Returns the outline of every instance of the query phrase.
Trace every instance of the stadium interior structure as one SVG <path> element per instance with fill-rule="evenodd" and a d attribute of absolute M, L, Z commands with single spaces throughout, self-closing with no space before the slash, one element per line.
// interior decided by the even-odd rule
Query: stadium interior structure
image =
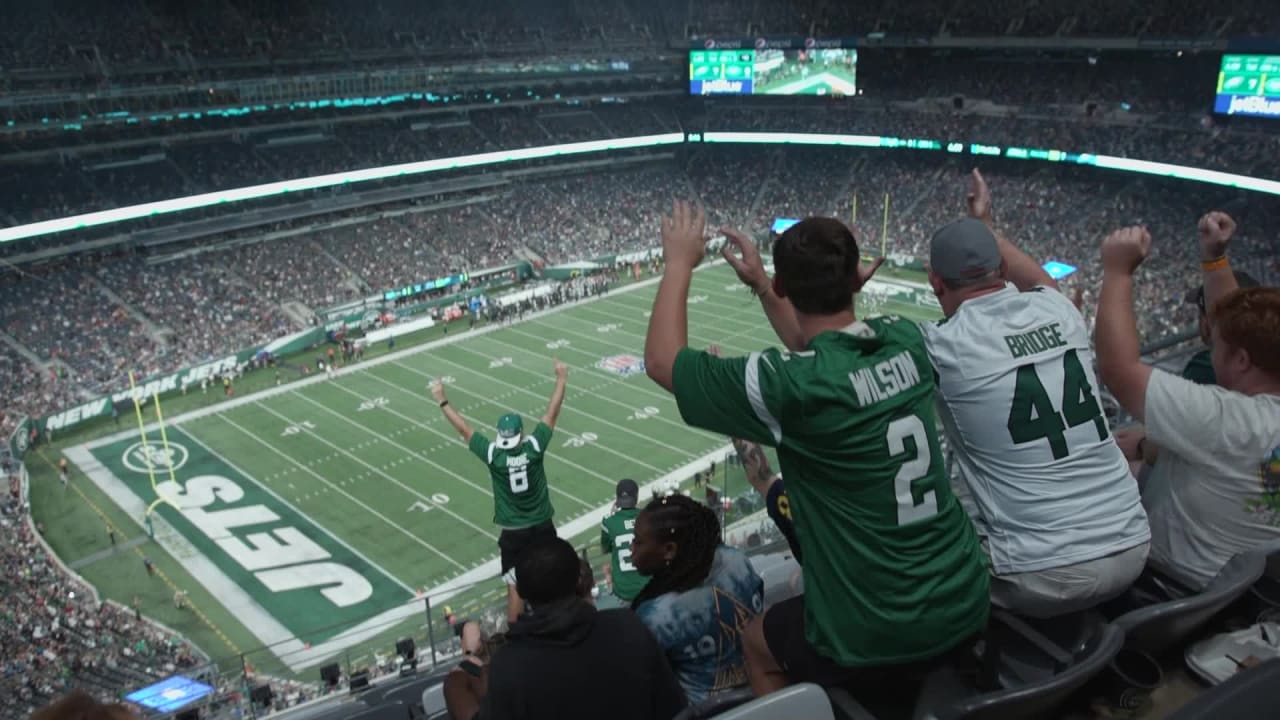
<path fill-rule="evenodd" d="M 377 627 L 326 655 L 293 631 L 295 667 L 219 600 L 154 528 L 76 467 L 60 484 L 60 458 L 98 457 L 164 413 L 194 419 L 191 444 L 209 442 L 209 456 L 241 449 L 212 435 L 194 439 L 201 412 L 249 424 L 247 435 L 280 434 L 232 412 L 263 413 L 252 400 L 315 386 L 324 359 L 346 350 L 403 363 L 515 319 L 511 334 L 489 336 L 474 360 L 498 369 L 518 353 L 525 309 L 563 329 L 563 339 L 530 337 L 528 352 L 570 354 L 609 324 L 605 312 L 589 309 L 602 284 L 634 286 L 612 297 L 611 310 L 650 294 L 660 270 L 660 217 L 675 196 L 705 206 L 711 227 L 739 226 L 765 245 L 776 219 L 825 215 L 848 221 L 866 254 L 884 255 L 905 288 L 921 279 L 932 229 L 964 214 L 964 186 L 971 167 L 981 167 L 997 199 L 1000 225 L 1034 258 L 1075 267 L 1062 286 L 1079 297 L 1091 325 L 1101 275 L 1097 246 L 1105 232 L 1124 224 L 1144 223 L 1161 242 L 1145 266 L 1137 298 L 1144 359 L 1177 369 L 1201 349 L 1195 308 L 1183 301 L 1196 278 L 1195 219 L 1212 208 L 1228 211 L 1241 225 L 1232 259 L 1263 286 L 1280 287 L 1280 103 L 1250 115 L 1214 111 L 1224 54 L 1280 55 L 1280 15 L 1265 1 L 999 2 L 480 0 L 457 5 L 407 0 L 168 3 L 11 0 L 0 32 L 0 437 L 9 490 L 0 527 L 7 579 L 0 595 L 5 671 L 0 717 L 23 717 L 73 688 L 114 699 L 178 675 L 206 688 L 185 705 L 134 704 L 144 716 L 444 717 L 439 683 L 458 653 L 452 627 L 459 616 L 499 625 L 495 572 L 482 577 L 482 557 L 407 583 L 398 568 L 387 577 L 409 591 L 406 613 L 314 622 L 328 642 L 363 624 Z M 1049 657 L 1053 671 L 1019 675 L 1002 666 L 990 687 L 1010 695 L 1041 693 L 1032 711 L 952 705 L 950 717 L 1093 717 L 1122 639 L 1095 627 L 1088 643 L 1045 651 L 1042 630 L 1002 617 L 994 626 L 1007 635 L 1009 658 Z M 841 93 L 760 97 L 690 95 L 689 51 L 712 48 L 803 48 L 807 38 L 857 49 L 854 73 L 840 75 Z M 1272 573 L 1206 613 L 1171 646 L 1160 647 L 1164 680 L 1134 717 L 1165 717 L 1210 692 L 1182 667 L 1182 650 L 1238 618 L 1277 603 Z M 774 597 L 783 597 L 796 570 L 738 469 L 721 462 L 717 501 L 744 500 L 742 512 L 725 510 L 726 540 L 745 547 Z M 466 386 L 468 361 L 454 357 L 407 378 L 392 404 L 425 399 L 427 377 L 450 371 Z M 711 267 L 706 302 L 737 319 L 731 275 Z M 885 717 L 916 707 L 868 708 L 832 695 L 835 717 Z M 724 441 L 671 456 L 671 467 L 694 471 L 690 458 L 725 458 Z M 731 320 L 740 342 L 769 343 L 767 322 Z M 596 353 L 622 378 L 635 338 Z M 936 309 L 908 292 L 883 309 L 936 316 Z M 744 717 L 780 717 L 805 704 L 803 693 Z M 288 407 L 272 406 L 287 428 L 310 432 Z M 653 459 L 645 484 L 680 473 Z M 387 402 L 388 391 L 359 390 L 361 403 Z M 637 427 L 658 408 L 635 399 Z M 728 716 L 730 700 L 690 716 Z M 582 519 L 605 498 L 578 500 Z M 595 443 L 594 432 L 577 432 L 568 442 Z"/>

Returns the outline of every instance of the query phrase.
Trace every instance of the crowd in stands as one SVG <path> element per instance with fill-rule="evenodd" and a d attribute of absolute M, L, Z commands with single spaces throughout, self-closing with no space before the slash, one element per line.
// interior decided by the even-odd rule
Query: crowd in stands
<path fill-rule="evenodd" d="M 32 531 L 19 477 L 9 475 L 6 467 L 6 493 L 0 507 L 0 645 L 5 650 L 0 665 L 0 716 L 24 718 L 37 708 L 77 687 L 105 700 L 117 699 L 123 690 L 131 690 L 207 662 L 196 649 L 178 637 L 140 618 L 135 612 L 110 603 L 96 601 L 91 590 L 70 578 L 46 553 Z"/>
<path fill-rule="evenodd" d="M 380 0 L 364 3 L 333 0 L 283 10 L 242 0 L 230 0 L 193 7 L 160 5 L 139 0 L 117 3 L 110 8 L 80 0 L 56 5 L 27 1 L 15 5 L 14 20 L 0 36 L 0 69 L 19 71 L 11 81 L 35 82 L 32 71 L 45 71 L 42 84 L 87 89 L 104 86 L 114 75 L 103 68 L 146 68 L 153 77 L 222 79 L 279 62 L 353 58 L 372 63 L 382 55 L 470 53 L 553 52 L 567 48 L 603 50 L 611 45 L 653 47 L 689 38 L 816 34 L 837 37 L 874 31 L 917 34 L 1050 36 L 1060 34 L 1079 37 L 1129 35 L 1204 37 L 1221 32 L 1233 35 L 1263 34 L 1280 30 L 1265 1 L 1234 3 L 1230 10 L 1211 11 L 1204 3 L 1187 0 L 1140 2 L 1048 3 L 1014 0 L 975 7 L 927 1 L 904 3 L 882 0 L 850 6 L 829 0 L 781 2 L 687 2 L 676 0 L 644 3 L 616 0 L 608 3 L 482 0 L 463 7 L 425 6 L 405 0 Z"/>
<path fill-rule="evenodd" d="M 371 218 L 348 212 L 345 225 L 312 231 L 300 222 L 272 225 L 269 232 L 289 231 L 289 237 L 264 241 L 242 231 L 228 249 L 211 248 L 180 260 L 152 262 L 140 255 L 82 260 L 29 277 L 10 276 L 0 300 L 0 320 L 6 333 L 51 365 L 41 384 L 23 383 L 24 393 L 10 394 L 20 412 L 45 413 L 78 395 L 121 387 L 126 369 L 146 375 L 190 365 L 220 353 L 260 344 L 305 326 L 281 308 L 293 301 L 312 311 L 408 284 L 527 259 L 554 264 L 652 247 L 660 209 L 673 197 L 695 198 L 708 209 L 710 226 L 730 225 L 763 234 L 775 218 L 823 214 L 853 220 L 859 236 L 880 245 L 885 195 L 889 201 L 888 251 L 922 258 L 929 232 L 960 211 L 951 189 L 970 165 L 943 155 L 894 151 L 833 152 L 827 149 L 705 146 L 675 160 L 560 177 L 521 179 L 482 194 L 437 195 Z M 1250 220 L 1241 247 L 1267 273 L 1280 211 L 1268 197 L 1241 195 L 1196 184 L 1058 165 L 993 161 L 987 165 L 991 184 L 1011 200 L 1000 208 L 1007 228 L 1036 257 L 1080 266 L 1080 272 L 1066 282 L 1093 299 L 1099 274 L 1087 250 L 1105 229 L 1121 222 L 1142 220 L 1160 237 L 1185 236 L 1186 216 L 1215 205 L 1247 206 Z M 1143 340 L 1151 342 L 1191 329 L 1195 316 L 1175 310 L 1154 313 L 1184 292 L 1192 248 L 1185 245 L 1165 246 L 1145 267 L 1153 281 L 1141 286 Z"/>

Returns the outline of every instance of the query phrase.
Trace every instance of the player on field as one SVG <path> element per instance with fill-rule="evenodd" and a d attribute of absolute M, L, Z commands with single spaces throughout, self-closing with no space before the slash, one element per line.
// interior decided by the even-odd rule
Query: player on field
<path fill-rule="evenodd" d="M 516 559 L 524 547 L 540 537 L 557 534 L 552 519 L 553 513 L 544 467 L 544 460 L 565 395 L 568 366 L 557 360 L 555 364 L 556 383 L 545 414 L 529 435 L 524 435 L 522 419 L 515 413 L 504 414 L 497 423 L 497 437 L 493 440 L 475 431 L 447 399 L 443 385 L 437 381 L 432 383 L 431 391 L 447 419 L 468 444 L 469 449 L 488 466 L 495 501 L 494 522 L 503 529 L 499 537 L 501 568 L 508 591 L 508 620 L 513 624 L 523 611 L 523 603 L 516 591 L 514 568 Z"/>
<path fill-rule="evenodd" d="M 1041 265 L 991 229 L 991 194 L 979 171 L 973 170 L 968 218 L 949 224 L 932 235 L 929 279 L 946 319 L 921 325 L 938 379 L 940 415 L 957 470 L 973 500 L 979 532 L 992 569 L 992 603 L 1029 616 L 1047 618 L 1093 607 L 1124 592 L 1143 571 L 1152 534 L 1125 457 L 1110 433 L 1099 399 L 1088 330 L 1081 314 Z"/>
<path fill-rule="evenodd" d="M 757 249 L 746 235 L 728 229 L 725 257 L 764 304 L 764 310 L 791 354 L 772 349 L 737 358 L 720 358 L 687 347 L 687 298 L 694 268 L 705 255 L 704 214 L 679 202 L 662 227 L 665 270 L 650 319 L 645 351 L 646 374 L 674 394 L 683 419 L 690 425 L 776 447 L 804 559 L 805 594 L 775 605 L 746 627 L 744 645 L 752 689 L 761 696 L 791 683 L 810 681 L 826 686 L 879 686 L 886 674 L 917 673 L 953 650 L 965 649 L 986 624 L 989 608 L 987 572 L 974 527 L 951 492 L 944 470 L 933 405 L 935 381 L 918 325 L 895 317 L 857 320 L 852 301 L 877 267 L 862 265 L 854 236 L 838 219 L 808 218 L 788 229 L 773 246 L 776 277 L 770 282 Z"/>
<path fill-rule="evenodd" d="M 606 601 L 609 606 L 614 605 L 613 599 L 618 600 L 617 606 L 628 605 L 646 585 L 647 579 L 639 574 L 631 562 L 631 546 L 634 539 L 636 518 L 639 512 L 636 508 L 639 490 L 636 481 L 624 478 L 617 483 L 616 492 L 615 512 L 604 518 L 601 528 L 601 549 L 611 554 L 610 563 L 611 597 Z"/>

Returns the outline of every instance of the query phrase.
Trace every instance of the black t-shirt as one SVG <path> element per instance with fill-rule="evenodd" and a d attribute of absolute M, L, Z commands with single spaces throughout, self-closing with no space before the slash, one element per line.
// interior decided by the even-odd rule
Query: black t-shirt
<path fill-rule="evenodd" d="M 685 706 L 684 692 L 653 635 L 629 609 L 599 611 L 577 599 L 534 610 L 511 627 L 506 644 L 494 656 L 489 669 L 488 690 L 477 716 L 479 720 L 556 718 L 562 720 L 669 720 Z"/>

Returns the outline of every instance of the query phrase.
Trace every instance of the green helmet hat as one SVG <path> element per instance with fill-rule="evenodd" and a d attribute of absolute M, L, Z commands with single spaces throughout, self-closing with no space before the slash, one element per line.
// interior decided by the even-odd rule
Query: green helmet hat
<path fill-rule="evenodd" d="M 505 450 L 512 450 L 521 443 L 523 435 L 523 428 L 521 416 L 513 413 L 503 415 L 497 422 L 497 431 L 498 435 L 496 443 L 499 448 Z"/>

